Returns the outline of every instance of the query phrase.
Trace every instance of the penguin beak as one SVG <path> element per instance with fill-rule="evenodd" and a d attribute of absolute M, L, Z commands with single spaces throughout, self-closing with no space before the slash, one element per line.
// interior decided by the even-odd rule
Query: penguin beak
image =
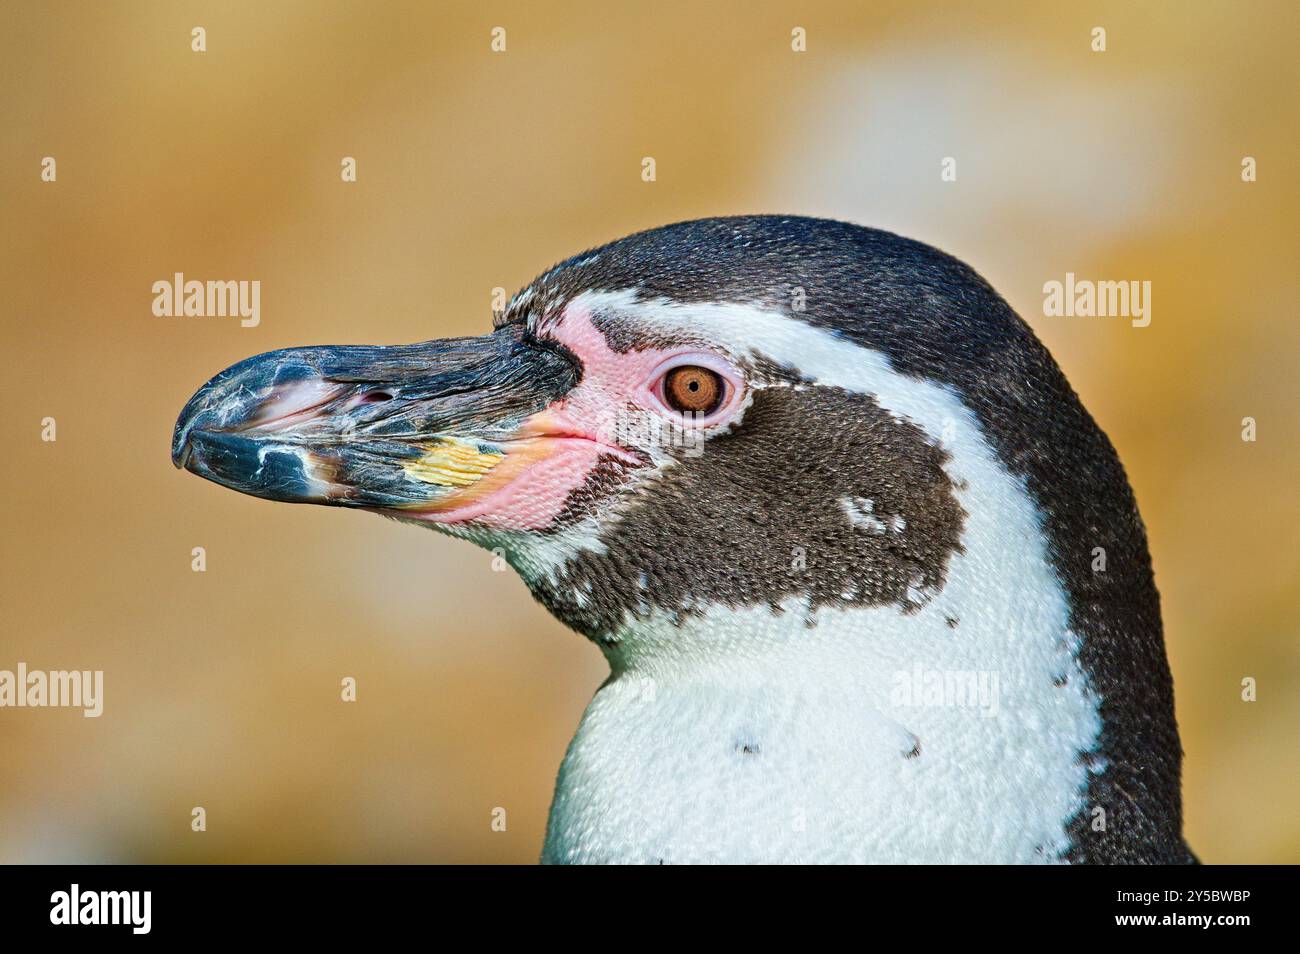
<path fill-rule="evenodd" d="M 577 365 L 558 351 L 528 344 L 516 327 L 506 327 L 488 335 L 390 347 L 320 346 L 279 350 L 249 358 L 216 375 L 188 401 L 177 420 L 172 443 L 173 464 L 231 489 L 271 500 L 344 506 L 417 515 L 464 504 L 468 496 L 480 491 L 516 443 L 527 420 L 565 394 L 579 379 Z"/>

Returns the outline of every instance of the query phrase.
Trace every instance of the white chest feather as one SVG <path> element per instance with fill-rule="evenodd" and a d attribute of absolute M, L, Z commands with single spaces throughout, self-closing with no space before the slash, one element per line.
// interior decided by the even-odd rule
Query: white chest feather
<path fill-rule="evenodd" d="M 891 609 L 822 610 L 815 630 L 791 629 L 798 607 L 774 617 L 767 609 L 713 611 L 697 624 L 695 651 L 675 665 L 636 664 L 607 681 L 590 705 L 561 768 L 544 854 L 546 862 L 950 862 L 1019 863 L 1052 861 L 1065 845 L 1065 825 L 1081 806 L 1087 771 L 1076 756 L 1093 744 L 1100 722 L 1066 643 L 1059 608 L 1039 600 L 1031 588 L 1003 606 L 970 602 L 974 594 L 952 591 L 908 618 Z M 683 636 L 664 623 L 663 640 Z M 945 615 L 957 612 L 962 622 L 953 630 Z"/>

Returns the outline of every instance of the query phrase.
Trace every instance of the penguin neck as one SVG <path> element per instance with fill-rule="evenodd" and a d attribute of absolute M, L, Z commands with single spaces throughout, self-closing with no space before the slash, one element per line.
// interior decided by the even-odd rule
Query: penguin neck
<path fill-rule="evenodd" d="M 896 753 L 913 759 L 921 741 L 909 725 L 931 721 L 912 710 L 935 708 L 952 710 L 944 721 L 950 727 L 963 720 L 997 718 L 1002 701 L 1001 678 L 1016 667 L 1016 658 L 1037 642 L 1040 634 L 1023 628 L 1009 596 L 1001 604 L 1013 611 L 983 626 L 985 634 L 970 626 L 967 636 L 979 645 L 956 646 L 953 619 L 937 611 L 903 615 L 886 608 L 824 608 L 813 614 L 802 600 L 792 599 L 776 609 L 714 607 L 685 622 L 663 618 L 641 619 L 621 632 L 617 641 L 602 647 L 612 672 L 606 685 L 651 701 L 661 686 L 706 709 L 725 696 L 756 720 L 767 721 L 781 713 L 816 725 L 821 732 L 865 731 L 881 743 L 881 753 L 890 761 Z M 1066 670 L 1073 667 L 1067 645 L 1062 645 L 1055 663 Z"/>

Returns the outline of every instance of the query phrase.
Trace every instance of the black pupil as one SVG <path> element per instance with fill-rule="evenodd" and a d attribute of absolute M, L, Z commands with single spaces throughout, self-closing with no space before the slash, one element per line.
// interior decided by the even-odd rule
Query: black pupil
<path fill-rule="evenodd" d="M 698 380 L 691 380 L 688 385 L 688 389 L 693 392 L 698 391 L 700 386 Z"/>

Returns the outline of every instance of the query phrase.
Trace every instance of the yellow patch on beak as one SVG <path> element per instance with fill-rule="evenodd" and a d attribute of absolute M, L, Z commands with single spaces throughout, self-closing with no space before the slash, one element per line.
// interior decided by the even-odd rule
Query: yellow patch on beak
<path fill-rule="evenodd" d="M 406 474 L 412 478 L 420 481 L 448 487 L 467 487 L 477 482 L 504 458 L 501 454 L 480 452 L 476 445 L 452 438 L 445 438 L 427 448 L 423 457 L 403 463 Z"/>

